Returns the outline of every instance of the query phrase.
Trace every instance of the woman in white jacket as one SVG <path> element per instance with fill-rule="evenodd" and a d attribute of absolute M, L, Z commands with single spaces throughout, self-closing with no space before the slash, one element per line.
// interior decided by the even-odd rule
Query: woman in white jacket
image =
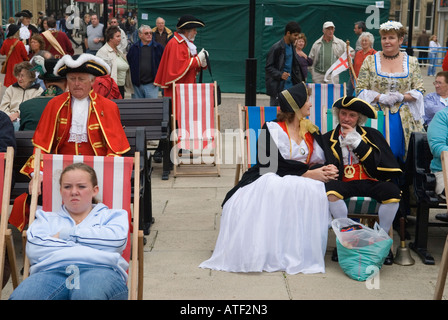
<path fill-rule="evenodd" d="M 94 204 L 94 200 L 99 191 L 95 171 L 90 167 L 82 163 L 76 163 L 69 166 L 62 172 L 60 180 L 60 190 L 63 204 L 59 212 L 44 212 L 39 209 L 36 213 L 36 218 L 27 231 L 27 241 L 26 252 L 30 260 L 30 276 L 23 281 L 12 294 L 10 299 L 17 300 L 122 300 L 127 299 L 128 289 L 126 284 L 128 263 L 121 255 L 126 245 L 129 230 L 128 215 L 125 210 L 110 209 L 103 204 Z"/>
<path fill-rule="evenodd" d="M 125 91 L 131 94 L 134 92 L 133 87 L 131 80 L 130 68 L 125 54 L 118 48 L 121 42 L 121 30 L 116 26 L 112 26 L 106 29 L 105 38 L 106 43 L 100 48 L 96 54 L 96 56 L 102 59 L 110 66 L 111 70 L 110 76 L 114 79 L 118 86 L 123 99 L 125 98 Z"/>
<path fill-rule="evenodd" d="M 0 111 L 6 112 L 13 124 L 15 131 L 18 131 L 20 126 L 20 112 L 19 107 L 22 102 L 40 96 L 43 92 L 43 90 L 39 84 L 35 82 L 36 78 L 35 73 L 32 69 L 32 65 L 27 61 L 25 61 L 14 65 L 14 75 L 17 79 L 17 82 L 7 88 L 2 98 L 0 106 Z"/>

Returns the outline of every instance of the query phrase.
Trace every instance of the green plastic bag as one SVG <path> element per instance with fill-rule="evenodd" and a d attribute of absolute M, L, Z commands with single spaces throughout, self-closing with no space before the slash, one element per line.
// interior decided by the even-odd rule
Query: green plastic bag
<path fill-rule="evenodd" d="M 381 229 L 376 222 L 373 229 L 347 218 L 332 220 L 332 227 L 336 235 L 336 240 L 339 264 L 343 271 L 351 278 L 358 281 L 364 281 L 376 275 L 381 268 L 390 250 L 393 241 L 385 231 Z"/>

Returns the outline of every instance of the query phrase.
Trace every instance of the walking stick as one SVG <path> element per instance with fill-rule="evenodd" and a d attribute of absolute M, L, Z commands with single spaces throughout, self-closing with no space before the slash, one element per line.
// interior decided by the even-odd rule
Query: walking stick
<path fill-rule="evenodd" d="M 346 42 L 346 50 L 347 58 L 349 66 L 349 73 L 351 74 L 350 79 L 354 89 L 355 87 L 355 83 L 357 82 L 357 78 L 355 73 L 350 55 L 349 49 L 350 47 L 350 42 L 348 39 Z"/>

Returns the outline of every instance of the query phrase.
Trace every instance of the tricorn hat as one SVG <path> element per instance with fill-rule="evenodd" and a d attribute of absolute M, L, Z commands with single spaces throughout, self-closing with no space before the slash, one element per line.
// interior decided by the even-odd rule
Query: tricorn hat
<path fill-rule="evenodd" d="M 76 72 L 83 73 L 87 73 L 91 74 L 95 76 L 102 76 L 106 75 L 110 73 L 110 66 L 102 59 L 94 55 L 85 53 L 84 54 L 71 56 L 69 55 L 65 55 L 55 64 L 53 72 L 55 76 L 60 76 L 65 77 L 69 73 Z"/>
<path fill-rule="evenodd" d="M 185 15 L 180 17 L 176 26 L 179 29 L 190 29 L 204 27 L 205 25 L 205 23 L 199 19 L 198 19 L 191 15 Z"/>
<path fill-rule="evenodd" d="M 56 76 L 54 73 L 54 68 L 57 63 L 59 59 L 52 58 L 48 59 L 37 59 L 41 56 L 36 56 L 36 59 L 35 58 L 34 61 L 36 65 L 35 69 L 41 68 L 39 69 L 43 72 L 39 72 L 39 78 L 45 81 L 57 81 L 65 79 L 65 76 Z"/>
<path fill-rule="evenodd" d="M 297 112 L 306 102 L 308 98 L 308 92 L 305 82 L 300 83 L 293 86 L 288 89 L 282 91 L 278 96 L 281 111 L 286 112 Z"/>
<path fill-rule="evenodd" d="M 15 14 L 15 17 L 23 17 L 32 18 L 33 16 L 32 12 L 28 10 L 24 9 L 26 10 L 23 10 Z"/>
<path fill-rule="evenodd" d="M 349 96 L 344 96 L 334 102 L 333 107 L 334 108 L 345 109 L 358 112 L 370 118 L 376 119 L 377 117 L 377 113 L 376 111 L 370 104 L 363 100 L 355 97 Z"/>
<path fill-rule="evenodd" d="M 5 36 L 10 37 L 14 35 L 14 34 L 18 32 L 20 28 L 19 25 L 12 23 L 8 26 L 7 33 L 7 35 Z"/>

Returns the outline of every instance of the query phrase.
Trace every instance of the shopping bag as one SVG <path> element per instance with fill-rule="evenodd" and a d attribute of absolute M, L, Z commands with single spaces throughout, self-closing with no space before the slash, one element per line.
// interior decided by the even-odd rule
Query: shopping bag
<path fill-rule="evenodd" d="M 339 265 L 346 275 L 355 280 L 360 281 L 364 281 L 376 275 L 382 267 L 383 263 L 389 252 L 393 241 L 385 231 L 376 222 L 373 229 L 347 218 L 341 218 L 332 220 L 332 227 L 336 235 L 336 241 Z"/>

